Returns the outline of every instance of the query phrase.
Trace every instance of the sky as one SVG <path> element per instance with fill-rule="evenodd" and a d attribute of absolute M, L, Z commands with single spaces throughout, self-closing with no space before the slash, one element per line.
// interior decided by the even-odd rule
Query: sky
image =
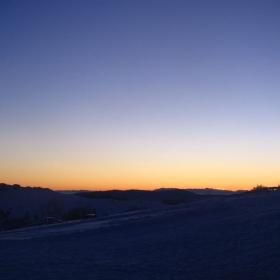
<path fill-rule="evenodd" d="M 90 1 L 64 0 L 13 1 L 2 0 L 0 7 L 0 182 L 25 186 L 39 186 L 54 189 L 88 189 L 95 190 L 118 189 L 153 189 L 165 187 L 196 188 L 250 189 L 259 184 L 274 186 L 280 184 L 280 81 L 280 4 L 278 0 L 247 1 L 199 0 L 137 0 L 133 1 L 117 0 Z"/>

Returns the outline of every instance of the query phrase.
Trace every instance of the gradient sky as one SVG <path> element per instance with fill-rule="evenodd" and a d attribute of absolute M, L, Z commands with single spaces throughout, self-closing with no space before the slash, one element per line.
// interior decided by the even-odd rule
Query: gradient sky
<path fill-rule="evenodd" d="M 64 0 L 12 1 L 2 0 L 0 7 L 0 182 L 58 189 L 153 189 L 162 187 L 199 188 L 249 189 L 259 184 L 272 186 L 280 184 L 280 2 L 276 0 L 250 1 L 199 0 L 187 1 L 142 0 L 136 1 L 80 1 Z"/>

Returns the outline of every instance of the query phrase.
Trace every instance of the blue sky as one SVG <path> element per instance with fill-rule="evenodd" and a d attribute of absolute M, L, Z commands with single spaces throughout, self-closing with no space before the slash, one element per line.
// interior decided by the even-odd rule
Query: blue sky
<path fill-rule="evenodd" d="M 54 188 L 88 188 L 97 189 L 124 188 L 189 187 L 249 188 L 259 184 L 275 185 L 279 184 L 280 150 L 279 114 L 280 96 L 279 76 L 280 72 L 280 3 L 276 1 L 71 1 L 2 1 L 0 5 L 0 49 L 1 53 L 0 74 L 0 127 L 1 131 L 0 154 L 0 181 L 25 185 L 37 185 Z"/>

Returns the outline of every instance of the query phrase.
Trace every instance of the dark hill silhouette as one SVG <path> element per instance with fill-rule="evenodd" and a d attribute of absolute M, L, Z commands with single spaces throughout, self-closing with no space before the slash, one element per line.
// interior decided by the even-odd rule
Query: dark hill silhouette
<path fill-rule="evenodd" d="M 51 219 L 57 221 L 64 221 L 82 218 L 93 214 L 99 217 L 113 215 L 128 212 L 166 207 L 179 204 L 187 203 L 204 199 L 218 197 L 222 195 L 197 194 L 184 189 L 160 189 L 152 191 L 140 190 L 129 190 L 123 191 L 119 190 L 101 191 L 89 191 L 79 192 L 72 194 L 67 194 L 45 188 L 37 187 L 21 187 L 19 184 L 11 185 L 0 183 L 0 228 L 9 229 L 25 226 L 34 225 L 48 221 Z"/>
<path fill-rule="evenodd" d="M 167 204 L 176 204 L 189 202 L 207 198 L 210 196 L 208 195 L 200 195 L 181 189 L 163 189 L 159 190 L 150 191 L 140 190 L 127 190 L 123 191 L 119 190 L 101 191 L 81 192 L 75 193 L 75 195 L 94 199 L 106 199 L 126 201 L 133 200 L 142 200 L 160 202 Z"/>
<path fill-rule="evenodd" d="M 22 187 L 18 184 L 12 185 L 1 183 L 0 186 L 0 229 L 13 229 L 25 226 L 33 226 L 45 223 L 50 220 L 55 221 L 68 220 L 73 219 L 73 213 L 74 209 L 78 213 L 82 213 L 83 210 L 87 214 L 92 214 L 95 208 L 95 202 L 85 198 L 62 194 L 46 188 L 36 187 Z"/>
<path fill-rule="evenodd" d="M 18 184 L 10 185 L 4 183 L 0 183 L 0 231 L 3 230 L 13 229 L 26 226 L 37 225 L 51 222 L 66 221 L 76 219 L 82 219 L 86 216 L 93 215 L 100 217 L 141 210 L 166 207 L 168 206 L 159 200 L 155 201 L 143 200 L 136 200 L 125 198 L 121 198 L 113 201 L 110 199 L 93 199 L 86 197 L 70 194 L 65 194 L 45 188 L 37 187 L 22 187 Z"/>

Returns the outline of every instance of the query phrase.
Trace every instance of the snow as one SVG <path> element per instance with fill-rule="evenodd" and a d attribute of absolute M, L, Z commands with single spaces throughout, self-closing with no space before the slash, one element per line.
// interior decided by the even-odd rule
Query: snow
<path fill-rule="evenodd" d="M 168 208 L 148 210 L 116 215 L 85 221 L 79 221 L 33 228 L 23 229 L 0 233 L 0 261 L 1 265 L 0 279 L 280 279 L 280 192 L 272 192 L 267 194 L 255 194 L 232 197 L 228 196 L 195 202 Z"/>

